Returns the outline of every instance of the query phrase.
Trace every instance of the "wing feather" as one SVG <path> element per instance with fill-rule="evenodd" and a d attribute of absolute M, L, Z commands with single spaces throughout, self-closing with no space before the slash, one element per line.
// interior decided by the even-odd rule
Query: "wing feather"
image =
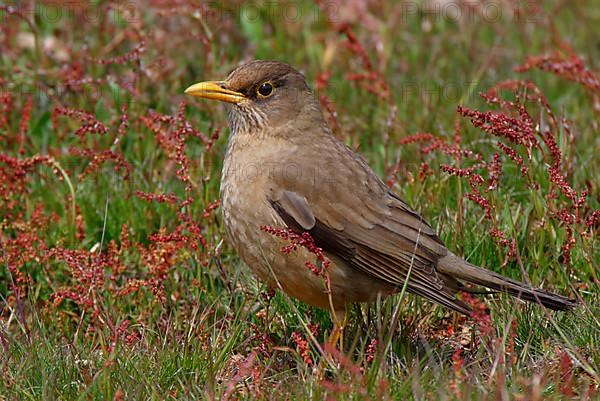
<path fill-rule="evenodd" d="M 320 163 L 335 167 L 332 175 L 329 169 L 327 176 L 318 177 L 319 168 L 311 168 L 311 178 L 316 171 L 316 180 L 291 180 L 282 175 L 274 177 L 274 183 L 268 198 L 272 206 L 287 225 L 294 230 L 310 232 L 317 245 L 327 253 L 334 255 L 355 269 L 400 288 L 408 278 L 407 290 L 418 294 L 463 313 L 468 313 L 469 307 L 453 297 L 457 286 L 454 280 L 437 271 L 437 261 L 449 252 L 434 231 L 421 216 L 391 191 L 373 172 L 364 160 L 332 137 L 323 138 L 322 150 L 312 148 L 301 155 L 294 155 L 314 162 L 308 164 L 315 167 Z M 314 185 L 326 181 L 328 185 Z"/>
<path fill-rule="evenodd" d="M 322 223 L 306 202 L 283 202 L 271 200 L 271 205 L 290 228 L 299 231 L 309 231 L 316 242 L 325 252 L 336 256 L 356 269 L 401 289 L 408 276 L 407 290 L 463 313 L 469 313 L 469 307 L 454 297 L 454 290 L 448 287 L 445 278 L 439 275 L 435 268 L 435 264 L 439 255 L 433 252 L 425 243 L 432 245 L 440 245 L 424 234 L 420 238 L 424 238 L 424 244 L 420 246 L 418 240 L 412 242 L 406 237 L 382 224 L 377 225 L 373 224 L 371 229 L 362 228 L 358 229 L 336 230 Z M 302 216 L 304 222 L 315 221 L 311 227 L 296 220 L 293 215 Z M 282 199 L 300 199 L 299 194 L 285 195 Z M 384 241 L 377 241 L 379 235 L 386 237 Z M 296 210 L 300 206 L 310 208 L 306 210 Z M 286 204 L 292 207 L 290 213 L 286 208 Z"/>

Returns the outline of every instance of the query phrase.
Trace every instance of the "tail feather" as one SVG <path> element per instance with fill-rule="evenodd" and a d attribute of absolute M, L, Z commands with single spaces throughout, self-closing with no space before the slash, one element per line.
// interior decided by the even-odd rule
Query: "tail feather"
<path fill-rule="evenodd" d="M 494 290 L 506 292 L 513 296 L 530 302 L 539 303 L 548 308 L 555 310 L 568 310 L 574 308 L 577 304 L 576 300 L 567 298 L 542 289 L 533 288 L 523 283 L 471 264 L 465 261 L 456 255 L 450 253 L 438 261 L 438 272 L 456 279 L 470 283 L 487 287 Z"/>

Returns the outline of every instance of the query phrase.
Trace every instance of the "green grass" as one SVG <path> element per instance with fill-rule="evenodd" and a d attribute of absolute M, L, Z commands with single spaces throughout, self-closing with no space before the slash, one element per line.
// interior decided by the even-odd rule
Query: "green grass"
<path fill-rule="evenodd" d="M 499 189 L 484 193 L 495 206 L 494 223 L 484 218 L 484 210 L 464 196 L 471 190 L 466 180 L 442 172 L 439 165 L 468 166 L 439 151 L 422 154 L 423 144 L 399 145 L 401 139 L 418 132 L 430 132 L 452 144 L 455 124 L 460 123 L 461 146 L 491 161 L 498 139 L 482 132 L 455 112 L 459 104 L 482 111 L 491 109 L 477 94 L 502 80 L 529 79 L 542 90 L 557 116 L 567 118 L 574 136 L 571 144 L 564 132 L 557 133 L 568 182 L 576 191 L 590 190 L 581 213 L 586 217 L 600 208 L 598 93 L 545 71 L 514 72 L 530 56 L 553 53 L 567 43 L 591 71 L 600 71 L 599 16 L 591 1 L 537 3 L 528 20 L 504 7 L 502 16 L 492 20 L 471 9 L 472 18 L 451 19 L 446 12 L 415 14 L 397 3 L 374 4 L 361 11 L 360 2 L 320 4 L 294 3 L 303 13 L 298 19 L 285 18 L 285 4 L 252 3 L 262 11 L 254 20 L 250 6 L 217 3 L 194 10 L 192 4 L 160 8 L 157 4 L 131 9 L 100 2 L 93 18 L 80 6 L 63 10 L 60 18 L 49 18 L 43 5 L 34 13 L 15 14 L 2 5 L 0 41 L 0 174 L 0 269 L 0 400 L 55 399 L 519 399 L 595 399 L 600 381 L 600 246 L 595 235 L 599 227 L 576 223 L 570 267 L 562 263 L 566 229 L 553 212 L 570 204 L 564 196 L 549 200 L 548 156 L 536 151 L 532 153 L 530 176 L 524 180 L 516 166 L 505 159 Z M 523 270 L 532 283 L 580 298 L 583 304 L 571 313 L 554 313 L 500 296 L 484 300 L 491 310 L 491 332 L 483 334 L 477 323 L 407 294 L 354 308 L 345 336 L 345 358 L 320 352 L 331 326 L 328 312 L 311 308 L 280 293 L 272 295 L 252 275 L 225 240 L 219 209 L 202 214 L 219 196 L 220 168 L 228 134 L 224 109 L 219 105 L 182 96 L 191 82 L 222 78 L 241 61 L 255 58 L 284 60 L 302 70 L 312 87 L 319 73 L 331 73 L 326 91 L 343 131 L 335 133 L 365 156 L 377 173 L 387 180 L 394 165 L 400 162 L 394 190 L 428 219 L 451 250 L 478 264 L 521 280 Z M 365 72 L 359 54 L 348 49 L 340 26 L 347 22 L 391 92 L 387 100 L 368 91 L 362 82 L 348 79 L 346 74 Z M 184 138 L 191 187 L 176 174 L 182 160 L 172 148 L 185 118 L 193 128 L 210 137 L 217 128 L 222 130 L 211 148 L 192 135 Z M 55 113 L 57 106 L 86 111 L 108 127 L 107 134 L 74 135 L 83 121 Z M 21 175 L 10 169 L 6 157 L 24 159 L 38 154 L 51 156 L 53 161 L 34 166 Z M 96 152 L 110 150 L 131 165 L 129 175 L 109 160 L 86 172 Z M 135 191 L 192 198 L 185 207 L 142 200 Z M 521 265 L 489 235 L 494 225 L 515 241 Z M 67 256 L 49 257 L 52 248 L 79 251 L 78 263 L 67 263 Z M 307 340 L 312 366 L 304 361 L 292 332 Z M 188 242 L 157 241 L 153 234 L 181 233 Z M 66 290 L 87 296 L 88 303 L 56 298 Z M 193 234 L 178 212 L 193 218 L 205 242 Z M 11 282 L 18 271 L 25 277 L 17 297 Z M 527 104 L 534 119 L 548 123 L 536 104 Z M 176 119 L 157 127 L 154 111 Z M 432 174 L 420 180 L 421 163 L 427 163 Z M 143 281 L 138 290 L 125 293 L 134 280 Z M 527 180 L 535 181 L 541 189 L 532 191 Z M 31 95 L 31 113 L 27 119 L 27 97 Z M 128 122 L 120 128 L 123 109 Z M 307 325 L 318 325 L 313 337 Z M 144 40 L 141 53 L 131 53 Z M 72 150 L 91 150 L 90 156 Z"/>

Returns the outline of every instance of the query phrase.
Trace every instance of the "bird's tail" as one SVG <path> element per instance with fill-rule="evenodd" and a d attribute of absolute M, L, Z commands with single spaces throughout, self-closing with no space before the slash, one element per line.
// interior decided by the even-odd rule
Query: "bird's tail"
<path fill-rule="evenodd" d="M 465 261 L 461 258 L 451 253 L 438 260 L 438 272 L 451 277 L 465 282 L 482 286 L 499 291 L 504 291 L 513 296 L 528 301 L 538 303 L 553 310 L 568 310 L 573 308 L 577 305 L 577 301 L 540 289 L 531 287 L 526 284 L 479 267 Z"/>

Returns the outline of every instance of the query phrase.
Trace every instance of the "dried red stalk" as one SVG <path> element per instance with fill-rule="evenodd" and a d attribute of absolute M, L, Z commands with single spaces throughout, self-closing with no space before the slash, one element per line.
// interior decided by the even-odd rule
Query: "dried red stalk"
<path fill-rule="evenodd" d="M 313 364 L 309 351 L 309 345 L 307 340 L 303 338 L 300 334 L 296 332 L 292 332 L 291 336 L 296 346 L 296 350 L 302 358 L 304 362 L 307 366 L 312 366 Z"/>
<path fill-rule="evenodd" d="M 3 128 L 8 132 L 8 125 L 9 117 L 14 107 L 12 94 L 9 92 L 4 93 L 0 93 L 0 129 Z M 0 135 L 6 136 L 6 134 L 2 134 Z"/>
<path fill-rule="evenodd" d="M 74 155 L 79 156 L 84 156 L 90 159 L 90 162 L 83 172 L 81 177 L 91 175 L 91 173 L 99 171 L 100 167 L 107 161 L 111 161 L 115 164 L 113 169 L 117 172 L 122 171 L 124 179 L 129 179 L 129 178 L 133 172 L 133 166 L 128 162 L 127 162 L 122 154 L 109 149 L 98 151 L 100 150 L 93 150 L 86 148 L 80 149 L 76 147 L 70 147 L 69 152 Z"/>
<path fill-rule="evenodd" d="M 332 393 L 333 396 L 338 395 L 346 395 L 351 394 L 360 396 L 360 399 L 370 400 L 367 389 L 369 377 L 364 374 L 364 369 L 353 361 L 341 351 L 337 349 L 334 345 L 327 343 L 324 346 L 324 352 L 330 356 L 339 366 L 339 368 L 344 370 L 350 376 L 347 384 L 340 381 L 336 382 L 325 379 L 320 382 L 321 386 L 326 390 Z M 388 394 L 383 394 L 389 389 L 383 381 L 379 400 Z"/>
<path fill-rule="evenodd" d="M 500 178 L 502 173 L 502 162 L 500 158 L 500 155 L 496 152 L 493 157 L 492 161 L 489 163 L 488 168 L 489 174 L 487 182 L 487 187 L 486 191 L 492 191 L 497 189 L 499 185 Z"/>
<path fill-rule="evenodd" d="M 570 267 L 570 254 L 575 242 L 575 224 L 580 225 L 586 224 L 581 215 L 586 201 L 587 191 L 577 192 L 567 182 L 566 176 L 562 169 L 565 164 L 557 143 L 558 133 L 562 128 L 570 137 L 570 129 L 565 119 L 557 119 L 541 91 L 533 84 L 516 81 L 506 81 L 499 84 L 482 96 L 488 103 L 500 105 L 501 111 L 481 112 L 458 106 L 459 114 L 470 119 L 473 125 L 487 133 L 507 140 L 509 144 L 497 142 L 498 148 L 520 168 L 521 175 L 527 179 L 529 187 L 538 191 L 540 187 L 528 173 L 532 167 L 532 151 L 537 150 L 548 159 L 547 175 L 553 185 L 547 198 L 557 200 L 557 192 L 563 195 L 570 201 L 569 205 L 554 211 L 551 215 L 559 220 L 565 227 L 567 237 L 562 247 L 565 264 Z M 525 100 L 538 103 L 548 116 L 549 128 L 542 131 L 534 121 L 524 104 Z M 492 161 L 484 167 L 489 171 L 489 190 L 498 188 L 498 173 L 501 167 L 501 160 L 496 152 Z M 509 254 L 516 254 L 516 244 L 514 240 L 508 241 L 500 230 L 493 226 L 491 234 L 498 239 L 500 244 L 509 245 Z M 486 217 L 490 217 L 485 198 L 473 188 L 473 193 L 466 195 L 486 209 Z M 498 95 L 501 89 L 511 91 L 515 96 L 515 101 L 505 100 Z M 519 153 L 520 146 L 526 153 L 528 158 L 524 159 Z"/>
<path fill-rule="evenodd" d="M 20 121 L 18 138 L 17 140 L 19 148 L 18 151 L 22 156 L 25 152 L 24 148 L 26 140 L 26 136 L 28 129 L 31 116 L 31 111 L 33 103 L 33 100 L 31 96 L 27 96 L 27 99 L 21 113 L 21 119 Z"/>
<path fill-rule="evenodd" d="M 0 152 L 0 200 L 1 210 L 0 215 L 7 219 L 16 219 L 17 217 L 14 213 L 23 206 L 22 199 L 19 197 L 25 193 L 29 179 L 29 175 L 38 167 L 43 165 L 52 166 L 51 159 L 47 156 L 36 155 L 31 157 L 19 159 Z"/>
<path fill-rule="evenodd" d="M 185 104 L 183 101 L 180 105 L 177 117 L 150 112 L 148 116 L 141 117 L 142 122 L 153 132 L 158 143 L 165 151 L 170 159 L 180 166 L 176 173 L 178 179 L 186 185 L 187 202 L 191 200 L 192 185 L 189 173 L 190 163 L 185 151 L 186 147 L 185 143 L 187 136 L 191 135 L 193 136 L 195 132 L 184 118 Z M 167 124 L 168 128 L 164 129 L 163 124 Z M 209 139 L 205 138 L 205 144 Z"/>
<path fill-rule="evenodd" d="M 83 241 L 85 237 L 85 225 L 83 216 L 81 212 L 81 209 L 79 205 L 75 205 L 75 219 L 76 233 L 76 237 L 79 241 Z M 67 206 L 68 204 L 70 209 L 71 205 L 71 199 L 70 198 L 67 202 Z M 70 195 L 69 198 L 71 197 Z"/>
<path fill-rule="evenodd" d="M 421 165 L 421 167 L 419 173 L 419 179 L 422 183 L 426 178 L 426 177 L 434 174 L 434 173 L 426 162 L 422 162 Z"/>
<path fill-rule="evenodd" d="M 357 72 L 351 72 L 346 75 L 347 80 L 360 82 L 362 87 L 366 90 L 372 93 L 383 100 L 390 100 L 390 89 L 382 74 L 376 70 L 371 62 L 366 50 L 352 30 L 349 24 L 344 23 L 338 26 L 338 31 L 346 36 L 346 40 L 343 44 L 348 49 L 351 54 L 358 56 L 362 63 L 363 71 Z"/>
<path fill-rule="evenodd" d="M 49 250 L 46 260 L 65 262 L 68 266 L 75 282 L 73 286 L 55 292 L 52 296 L 53 303 L 56 308 L 64 299 L 70 299 L 83 308 L 93 313 L 94 318 L 101 314 L 97 301 L 97 293 L 105 286 L 105 271 L 108 267 L 108 261 L 105 254 L 83 250 L 72 250 L 58 247 Z"/>
<path fill-rule="evenodd" d="M 100 59 L 89 57 L 90 60 L 95 63 L 104 65 L 109 64 L 124 64 L 131 61 L 139 61 L 141 54 L 145 52 L 145 41 L 141 40 L 131 51 L 123 55 L 104 59 Z"/>
<path fill-rule="evenodd" d="M 280 238 L 289 242 L 290 243 L 281 247 L 281 253 L 288 254 L 297 250 L 299 245 L 315 255 L 320 265 L 319 267 L 315 266 L 312 262 L 306 260 L 305 264 L 316 276 L 327 276 L 327 272 L 330 262 L 326 257 L 322 249 L 316 245 L 310 233 L 306 232 L 299 234 L 289 228 L 277 228 L 270 226 L 261 226 L 260 229 L 272 235 Z"/>
<path fill-rule="evenodd" d="M 400 160 L 399 160 L 390 168 L 386 167 L 387 172 L 386 174 L 387 178 L 386 183 L 389 188 L 392 188 L 395 184 L 397 182 L 397 178 L 400 167 Z"/>
<path fill-rule="evenodd" d="M 571 398 L 576 395 L 574 388 L 575 386 L 573 374 L 573 365 L 570 357 L 568 353 L 563 350 L 560 354 L 560 372 L 561 376 L 560 381 L 561 382 L 560 389 L 560 393 L 567 397 Z"/>
<path fill-rule="evenodd" d="M 194 219 L 189 206 L 194 202 L 193 187 L 190 175 L 191 163 L 186 153 L 186 140 L 190 137 L 198 138 L 204 143 L 205 149 L 209 149 L 218 137 L 220 131 L 216 130 L 210 138 L 193 128 L 185 118 L 185 103 L 181 102 L 176 116 L 170 116 L 152 112 L 147 116 L 141 117 L 141 121 L 152 131 L 158 143 L 170 159 L 180 167 L 176 172 L 177 177 L 185 186 L 186 198 L 178 201 L 177 208 L 180 210 L 177 215 L 181 225 L 172 233 L 170 238 L 178 238 L 192 248 L 197 250 L 197 242 L 206 247 L 207 243 L 201 234 L 202 228 Z M 176 197 L 172 195 L 161 195 L 136 192 L 137 196 L 148 200 L 165 202 L 174 204 Z M 206 217 L 219 205 L 218 201 L 209 205 L 202 215 Z"/>
<path fill-rule="evenodd" d="M 429 142 L 434 141 L 438 139 L 433 134 L 429 133 L 417 133 L 403 138 L 399 140 L 399 145 L 404 145 L 416 142 Z"/>
<path fill-rule="evenodd" d="M 145 192 L 139 191 L 135 191 L 135 195 L 139 198 L 148 202 L 166 203 L 171 205 L 175 205 L 181 203 L 181 199 L 174 194 L 158 194 Z"/>
<path fill-rule="evenodd" d="M 454 372 L 454 376 L 450 382 L 450 388 L 459 399 L 463 398 L 462 397 L 462 393 L 458 385 L 462 381 L 463 373 L 464 359 L 462 355 L 462 349 L 458 348 L 452 355 L 452 363 Z"/>
<path fill-rule="evenodd" d="M 464 301 L 471 305 L 472 311 L 470 316 L 473 321 L 478 327 L 483 339 L 491 340 L 494 339 L 494 335 L 495 331 L 487 305 L 482 300 L 467 293 L 462 293 L 461 295 Z"/>
<path fill-rule="evenodd" d="M 575 54 L 565 55 L 559 52 L 554 52 L 553 54 L 541 56 L 528 56 L 524 64 L 515 69 L 516 72 L 524 72 L 533 69 L 537 69 L 548 72 L 563 78 L 580 84 L 592 92 L 600 93 L 600 76 L 596 73 L 586 68 L 583 60 Z"/>
<path fill-rule="evenodd" d="M 221 200 L 219 199 L 218 199 L 210 203 L 209 204 L 205 209 L 202 214 L 202 217 L 205 218 L 209 218 L 213 211 L 215 211 L 219 206 L 220 208 Z"/>
<path fill-rule="evenodd" d="M 88 133 L 104 135 L 104 134 L 108 133 L 108 128 L 91 114 L 81 110 L 77 110 L 64 107 L 56 107 L 53 111 L 53 115 L 58 116 L 62 115 L 82 122 L 84 124 L 76 130 L 75 135 L 82 137 Z"/>
<path fill-rule="evenodd" d="M 332 101 L 325 93 L 330 84 L 331 74 L 330 72 L 323 72 L 318 74 L 315 81 L 317 92 L 319 96 L 319 101 L 322 107 L 327 111 L 329 123 L 335 133 L 339 135 L 342 133 L 342 129 L 337 118 L 337 111 L 336 111 Z"/>
<path fill-rule="evenodd" d="M 515 144 L 522 145 L 529 149 L 538 146 L 538 142 L 533 124 L 528 114 L 519 106 L 521 112 L 526 113 L 520 117 L 526 116 L 524 119 L 511 117 L 502 112 L 490 111 L 482 112 L 463 107 L 458 105 L 457 110 L 460 115 L 469 118 L 474 126 L 481 129 L 485 132 L 492 135 L 505 138 Z"/>
<path fill-rule="evenodd" d="M 410 135 L 400 139 L 399 144 L 401 145 L 405 145 L 417 142 L 429 142 L 430 144 L 421 150 L 422 154 L 426 155 L 436 150 L 453 157 L 455 160 L 460 160 L 464 157 L 472 159 L 477 161 L 481 159 L 481 155 L 471 150 L 462 148 L 456 143 L 452 145 L 447 143 L 444 139 L 438 137 L 430 133 L 415 133 L 417 134 Z"/>
<path fill-rule="evenodd" d="M 377 348 L 378 344 L 377 339 L 373 338 L 367 347 L 365 352 L 366 356 L 366 363 L 372 363 L 375 358 L 377 352 Z"/>
<path fill-rule="evenodd" d="M 117 131 L 119 136 L 123 137 L 126 135 L 128 127 L 129 127 L 129 119 L 127 111 L 127 103 L 125 102 L 124 101 L 121 107 L 121 113 L 119 119 L 119 126 Z"/>
<path fill-rule="evenodd" d="M 231 396 L 235 393 L 237 385 L 246 378 L 250 376 L 255 376 L 256 372 L 256 369 L 258 369 L 257 362 L 257 354 L 253 351 L 240 363 L 237 369 L 237 373 L 231 377 L 228 381 L 224 392 L 221 400 L 225 401 L 229 400 Z"/>

